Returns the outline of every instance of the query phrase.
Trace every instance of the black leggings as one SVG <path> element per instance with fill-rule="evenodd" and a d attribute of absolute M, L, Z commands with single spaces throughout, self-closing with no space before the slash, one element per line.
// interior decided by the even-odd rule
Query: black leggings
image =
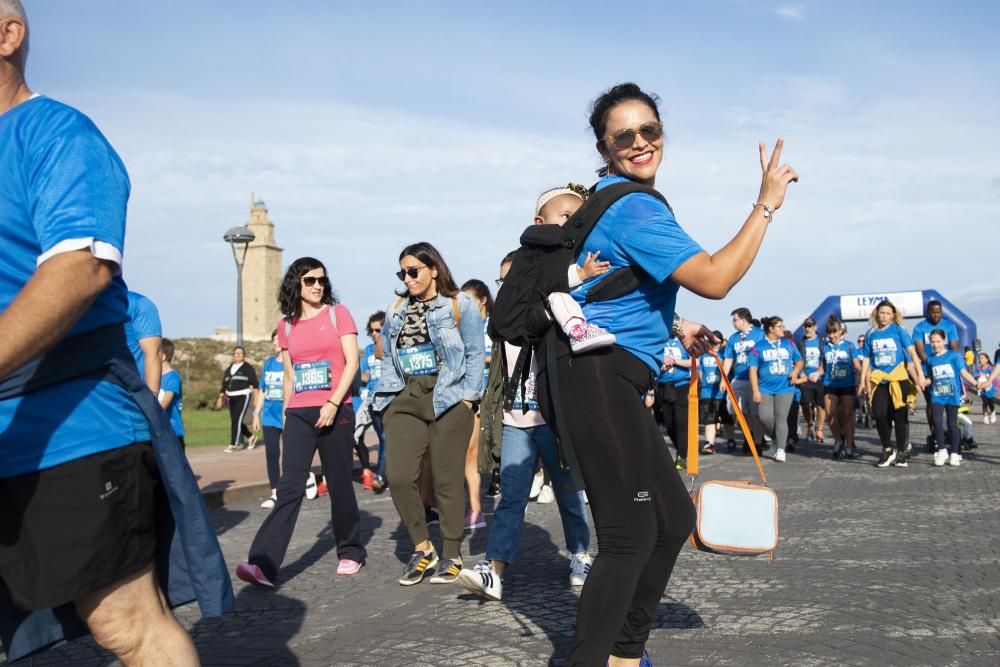
<path fill-rule="evenodd" d="M 906 447 L 908 436 L 908 409 L 906 405 L 897 409 L 893 407 L 888 382 L 877 386 L 873 395 L 871 409 L 883 449 L 892 449 L 891 437 L 893 429 L 895 430 L 896 446 L 897 451 L 902 452 Z M 901 382 L 900 384 L 903 396 L 906 396 L 910 388 L 910 382 Z"/>
<path fill-rule="evenodd" d="M 984 415 L 991 414 L 995 411 L 995 397 L 989 397 L 984 394 L 982 397 L 982 401 L 983 411 Z"/>
<path fill-rule="evenodd" d="M 960 434 L 957 422 L 958 406 L 952 405 L 931 404 L 930 408 L 933 414 L 933 422 L 934 433 L 938 446 L 943 448 L 947 442 L 947 448 L 950 453 L 960 454 Z M 947 430 L 947 440 L 944 438 Z"/>
<path fill-rule="evenodd" d="M 653 381 L 649 368 L 631 354 L 616 346 L 561 359 L 558 364 L 558 377 L 565 424 L 558 426 L 569 431 L 585 483 L 600 548 L 580 597 L 574 642 L 566 665 L 604 666 L 609 655 L 625 658 L 640 658 L 680 549 L 692 531 L 695 518 L 694 506 L 642 397 Z M 556 425 L 549 396 L 550 374 L 545 370 L 538 376 L 542 413 L 550 425 Z"/>
<path fill-rule="evenodd" d="M 661 402 L 661 413 L 664 426 L 679 456 L 687 456 L 688 406 L 688 384 L 680 386 L 670 383 L 663 383 L 658 386 Z"/>
<path fill-rule="evenodd" d="M 250 437 L 252 432 L 244 421 L 250 402 L 251 394 L 243 395 L 229 396 L 228 400 L 231 423 L 231 444 L 236 445 L 240 445 L 242 437 Z"/>
<path fill-rule="evenodd" d="M 265 445 L 266 461 L 267 472 L 270 488 L 276 491 L 280 476 L 280 445 L 282 434 L 282 429 L 268 426 L 262 426 Z"/>

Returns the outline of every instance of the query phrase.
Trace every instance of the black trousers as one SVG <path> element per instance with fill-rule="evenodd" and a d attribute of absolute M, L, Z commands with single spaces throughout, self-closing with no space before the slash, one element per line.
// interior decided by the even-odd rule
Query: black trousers
<path fill-rule="evenodd" d="M 269 483 L 271 489 L 277 489 L 280 478 L 280 448 L 282 433 L 282 429 L 268 426 L 262 426 L 265 445 L 266 463 L 267 472 Z"/>
<path fill-rule="evenodd" d="M 908 438 L 908 409 L 906 405 L 898 409 L 894 408 L 888 383 L 877 385 L 872 398 L 871 411 L 876 423 L 876 427 L 883 449 L 892 449 L 891 436 L 895 430 L 896 448 L 900 453 L 905 450 Z M 900 382 L 901 389 L 905 397 L 910 387 L 910 382 Z"/>
<path fill-rule="evenodd" d="M 946 442 L 949 453 L 960 454 L 960 433 L 957 421 L 958 406 L 952 405 L 931 404 L 930 407 L 933 415 L 934 425 L 933 423 L 934 434 L 939 447 L 945 447 Z"/>
<path fill-rule="evenodd" d="M 670 383 L 662 383 L 658 385 L 662 419 L 664 427 L 679 456 L 687 456 L 688 416 L 688 383 L 680 386 Z"/>
<path fill-rule="evenodd" d="M 604 666 L 609 655 L 626 658 L 640 658 L 678 554 L 694 525 L 694 507 L 651 415 L 643 403 L 643 395 L 653 382 L 651 371 L 633 355 L 616 346 L 563 358 L 558 363 L 558 378 L 565 424 L 559 425 L 554 418 L 550 397 L 550 373 L 544 369 L 539 377 L 542 414 L 550 424 L 569 431 L 584 480 L 599 544 L 599 553 L 588 576 L 579 601 L 574 643 L 566 665 Z"/>
<path fill-rule="evenodd" d="M 249 438 L 253 433 L 245 423 L 245 418 L 250 405 L 251 395 L 247 395 L 238 395 L 228 397 L 229 410 L 231 421 L 231 444 L 237 445 L 241 443 L 241 438 L 245 437 Z"/>
<path fill-rule="evenodd" d="M 267 577 L 273 582 L 285 556 L 303 500 L 308 473 L 315 453 L 318 449 L 329 492 L 333 534 L 336 541 L 338 558 L 361 562 L 365 560 L 366 552 L 360 538 L 360 518 L 351 475 L 354 425 L 354 414 L 351 405 L 342 405 L 332 425 L 318 430 L 314 425 L 320 413 L 320 407 L 287 408 L 283 438 L 283 469 L 277 488 L 277 502 L 260 527 L 250 548 L 248 562 L 258 565 Z"/>

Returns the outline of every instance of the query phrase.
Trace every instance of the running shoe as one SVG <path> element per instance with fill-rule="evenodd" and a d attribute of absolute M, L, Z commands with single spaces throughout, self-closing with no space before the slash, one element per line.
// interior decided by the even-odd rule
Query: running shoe
<path fill-rule="evenodd" d="M 616 337 L 602 328 L 592 324 L 587 323 L 574 325 L 568 332 L 572 353 L 580 353 L 592 349 L 609 346 L 616 342 Z"/>
<path fill-rule="evenodd" d="M 645 648 L 644 650 L 638 667 L 652 667 L 651 660 L 647 650 Z"/>
<path fill-rule="evenodd" d="M 376 494 L 380 494 L 384 492 L 388 485 L 385 479 L 382 475 L 376 474 L 372 478 L 371 487 L 372 491 Z"/>
<path fill-rule="evenodd" d="M 711 443 L 707 443 L 701 448 L 701 453 L 707 455 L 711 455 L 716 453 L 715 445 Z"/>
<path fill-rule="evenodd" d="M 337 575 L 344 576 L 349 576 L 357 574 L 363 566 L 363 563 L 349 559 L 340 559 L 337 569 Z"/>
<path fill-rule="evenodd" d="M 243 561 L 238 564 L 235 571 L 238 578 L 246 582 L 260 587 L 273 588 L 274 584 L 266 577 L 259 566 Z"/>
<path fill-rule="evenodd" d="M 933 465 L 936 467 L 943 467 L 947 463 L 949 459 L 949 455 L 947 451 L 943 449 L 941 449 L 934 453 Z"/>
<path fill-rule="evenodd" d="M 425 507 L 425 521 L 428 526 L 439 523 L 439 513 L 437 508 L 431 507 Z"/>
<path fill-rule="evenodd" d="M 362 469 L 361 478 L 363 489 L 368 490 L 372 490 L 373 486 L 374 473 L 370 469 L 366 468 Z"/>
<path fill-rule="evenodd" d="M 434 584 L 447 584 L 455 582 L 463 570 L 463 564 L 461 559 L 446 559 L 441 561 L 435 572 L 429 579 L 429 583 Z"/>
<path fill-rule="evenodd" d="M 686 459 L 684 456 L 678 455 L 676 458 L 675 466 L 676 470 L 681 471 L 686 468 Z"/>
<path fill-rule="evenodd" d="M 984 415 L 983 420 L 983 424 L 989 424 L 991 423 L 989 415 Z"/>
<path fill-rule="evenodd" d="M 488 600 L 500 601 L 502 597 L 502 579 L 492 568 L 489 561 L 481 560 L 471 569 L 462 569 L 457 580 L 464 588 Z"/>
<path fill-rule="evenodd" d="M 889 449 L 884 449 L 875 467 L 885 468 L 895 463 L 897 457 L 895 450 Z"/>
<path fill-rule="evenodd" d="M 897 453 L 896 461 L 892 464 L 896 467 L 904 468 L 908 467 L 908 457 L 905 451 L 902 453 Z"/>
<path fill-rule="evenodd" d="M 917 453 L 912 446 L 913 445 L 908 441 L 903 453 L 907 458 L 913 457 L 917 455 Z"/>
<path fill-rule="evenodd" d="M 438 556 L 433 548 L 427 552 L 418 550 L 413 553 L 404 571 L 403 576 L 397 581 L 402 585 L 407 586 L 416 584 L 423 580 L 427 570 L 434 567 L 438 562 Z"/>
<path fill-rule="evenodd" d="M 501 494 L 500 485 L 500 474 L 498 469 L 493 469 L 491 477 L 491 482 L 487 491 L 486 496 L 492 498 L 499 498 Z"/>
<path fill-rule="evenodd" d="M 843 457 L 844 444 L 842 443 L 835 443 L 832 454 L 832 460 L 839 460 Z"/>
<path fill-rule="evenodd" d="M 991 423 L 996 423 L 997 419 L 996 412 L 992 412 L 994 413 L 991 413 Z"/>
<path fill-rule="evenodd" d="M 529 493 L 529 500 L 535 500 L 538 496 L 544 483 L 544 474 L 539 470 L 534 476 Z"/>
<path fill-rule="evenodd" d="M 315 473 L 311 472 L 308 475 L 305 490 L 305 495 L 307 499 L 312 500 L 316 498 L 318 491 Z"/>
<path fill-rule="evenodd" d="M 229 444 L 224 450 L 225 453 L 232 453 L 237 451 L 241 448 L 239 446 L 234 444 Z"/>
<path fill-rule="evenodd" d="M 790 439 L 789 440 L 786 444 L 785 448 L 787 452 L 794 452 L 796 448 L 796 443 L 794 440 Z"/>
<path fill-rule="evenodd" d="M 271 509 L 275 506 L 276 500 L 276 495 L 272 495 L 261 503 L 260 507 L 266 509 Z"/>
<path fill-rule="evenodd" d="M 589 553 L 585 552 L 580 552 L 572 556 L 570 563 L 570 584 L 574 587 L 581 587 L 583 586 L 592 566 L 593 560 Z"/>
<path fill-rule="evenodd" d="M 555 501 L 555 495 L 551 484 L 544 484 L 541 490 L 536 501 L 541 504 L 549 504 Z"/>
<path fill-rule="evenodd" d="M 775 452 L 773 457 L 774 461 L 779 462 L 785 462 L 786 458 L 785 449 L 778 448 Z"/>
<path fill-rule="evenodd" d="M 251 434 L 248 440 L 247 449 L 252 451 L 256 447 L 258 439 L 256 434 Z"/>
<path fill-rule="evenodd" d="M 962 456 L 957 453 L 951 453 L 949 456 L 948 465 L 957 467 L 961 465 L 962 460 Z"/>
<path fill-rule="evenodd" d="M 859 454 L 856 447 L 852 446 L 846 447 L 846 458 L 853 460 L 859 456 Z"/>
<path fill-rule="evenodd" d="M 480 528 L 485 528 L 487 524 L 485 517 L 481 512 L 475 512 L 470 510 L 466 515 L 465 520 L 465 530 L 474 530 Z"/>

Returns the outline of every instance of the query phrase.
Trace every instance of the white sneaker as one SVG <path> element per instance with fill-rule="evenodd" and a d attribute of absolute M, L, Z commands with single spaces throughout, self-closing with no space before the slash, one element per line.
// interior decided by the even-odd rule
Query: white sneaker
<path fill-rule="evenodd" d="M 308 476 L 305 491 L 305 495 L 307 499 L 312 500 L 316 498 L 318 493 L 316 478 L 315 473 L 310 472 Z"/>
<path fill-rule="evenodd" d="M 934 454 L 933 462 L 934 466 L 938 467 L 942 467 L 948 462 L 949 456 L 948 451 L 943 448 L 939 448 Z"/>
<path fill-rule="evenodd" d="M 986 414 L 983 418 L 983 424 L 990 424 L 991 420 L 990 415 Z"/>
<path fill-rule="evenodd" d="M 572 556 L 570 563 L 570 585 L 574 587 L 581 587 L 583 586 L 591 568 L 593 560 L 589 553 L 585 552 L 580 552 Z"/>
<path fill-rule="evenodd" d="M 551 484 L 544 484 L 540 491 L 536 501 L 541 504 L 548 504 L 554 502 L 555 498 L 554 492 Z"/>
<path fill-rule="evenodd" d="M 232 453 L 239 450 L 240 448 L 238 445 L 230 444 L 224 450 L 225 453 Z"/>
<path fill-rule="evenodd" d="M 960 466 L 962 459 L 961 455 L 957 453 L 953 453 L 949 455 L 948 464 L 955 467 Z"/>
<path fill-rule="evenodd" d="M 991 423 L 996 423 L 997 419 L 996 412 L 994 412 L 990 414 Z"/>
<path fill-rule="evenodd" d="M 786 462 L 786 457 L 785 450 L 782 448 L 780 448 L 775 451 L 774 457 L 774 461 L 779 462 Z"/>
<path fill-rule="evenodd" d="M 260 505 L 261 508 L 268 509 L 272 509 L 275 505 L 276 501 L 276 497 L 277 496 L 273 495 L 263 501 Z"/>
<path fill-rule="evenodd" d="M 529 494 L 529 500 L 535 500 L 539 495 L 544 484 L 544 474 L 539 470 L 534 476 Z"/>
<path fill-rule="evenodd" d="M 480 561 L 471 569 L 465 568 L 459 573 L 457 580 L 464 588 L 486 599 L 498 601 L 502 599 L 502 582 L 500 577 L 492 568 L 489 561 Z"/>
<path fill-rule="evenodd" d="M 252 450 L 256 447 L 258 439 L 256 434 L 252 434 L 248 440 L 247 449 Z"/>

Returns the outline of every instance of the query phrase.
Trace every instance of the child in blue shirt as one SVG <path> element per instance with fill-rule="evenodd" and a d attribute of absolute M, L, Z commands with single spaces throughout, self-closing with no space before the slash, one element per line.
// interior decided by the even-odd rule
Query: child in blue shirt
<path fill-rule="evenodd" d="M 158 397 L 160 404 L 167 413 L 169 418 L 170 424 L 182 447 L 186 448 L 184 437 L 185 433 L 182 419 L 183 401 L 183 395 L 181 378 L 178 372 L 172 368 L 172 362 L 175 352 L 175 345 L 170 339 L 162 338 L 160 345 L 161 376 Z"/>
<path fill-rule="evenodd" d="M 963 378 L 971 385 L 977 385 L 977 380 L 967 369 L 964 359 L 958 352 L 946 348 L 947 334 L 939 328 L 930 333 L 930 340 L 933 353 L 926 358 L 929 375 L 924 384 L 929 388 L 930 400 L 936 439 L 940 446 L 934 456 L 934 465 L 940 467 L 947 463 L 953 467 L 961 464 L 960 437 L 957 421 L 957 415 L 964 389 L 962 383 Z M 946 426 L 948 447 L 944 447 Z"/>
<path fill-rule="evenodd" d="M 272 509 L 276 502 L 276 490 L 280 476 L 280 453 L 284 419 L 283 408 L 283 383 L 284 367 L 277 333 L 275 329 L 270 337 L 274 354 L 265 360 L 260 377 L 259 389 L 256 393 L 253 420 L 253 431 L 263 430 L 267 471 L 271 492 L 270 496 L 261 503 L 261 508 Z"/>
<path fill-rule="evenodd" d="M 990 363 L 989 355 L 984 352 L 980 352 L 978 356 L 978 361 L 976 369 L 977 384 L 986 386 L 986 388 L 979 391 L 983 406 L 983 424 L 996 423 L 995 397 L 996 395 L 996 385 L 988 380 L 993 370 L 993 364 Z"/>
<path fill-rule="evenodd" d="M 719 350 L 720 342 L 716 343 L 709 348 L 709 353 L 702 355 L 698 362 L 698 369 L 700 386 L 699 421 L 704 426 L 705 442 L 701 451 L 706 454 L 714 454 L 717 431 L 724 404 L 725 392 L 722 386 L 722 369 L 716 360 Z M 722 339 L 721 334 L 717 334 L 717 342 Z"/>

